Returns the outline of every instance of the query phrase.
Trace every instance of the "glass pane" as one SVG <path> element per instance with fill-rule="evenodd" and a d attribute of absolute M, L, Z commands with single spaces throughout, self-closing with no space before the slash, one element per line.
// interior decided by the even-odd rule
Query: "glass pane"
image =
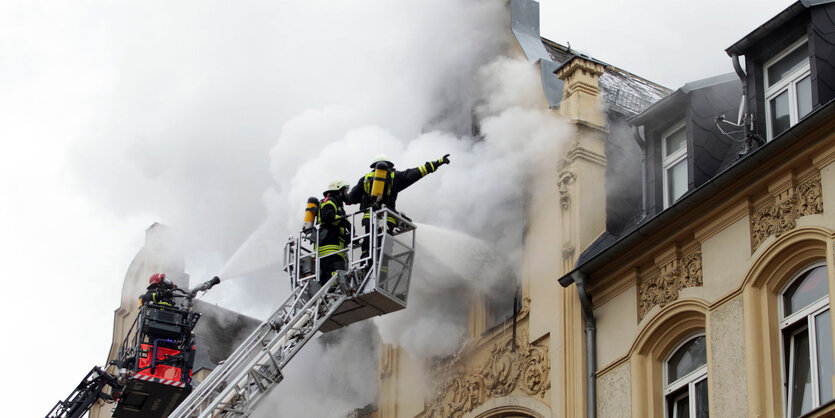
<path fill-rule="evenodd" d="M 676 413 L 675 418 L 689 418 L 689 397 L 684 397 L 677 400 L 676 405 Z"/>
<path fill-rule="evenodd" d="M 685 127 L 682 127 L 665 138 L 666 146 L 666 156 L 670 155 L 676 151 L 685 147 L 686 145 L 686 132 Z"/>
<path fill-rule="evenodd" d="M 680 391 L 675 394 L 667 396 L 667 416 L 670 418 L 689 418 L 689 398 L 686 393 L 682 396 Z"/>
<path fill-rule="evenodd" d="M 811 81 L 810 76 L 807 76 L 796 83 L 797 93 L 798 119 L 802 118 L 812 111 L 812 98 Z"/>
<path fill-rule="evenodd" d="M 826 266 L 819 266 L 805 272 L 801 275 L 785 290 L 783 299 L 784 307 L 784 316 L 787 316 L 799 310 L 824 297 L 828 294 L 828 286 Z"/>
<path fill-rule="evenodd" d="M 789 54 L 768 68 L 768 85 L 771 86 L 779 81 L 808 61 L 807 43 L 805 43 L 794 50 Z"/>
<path fill-rule="evenodd" d="M 674 382 L 684 376 L 700 367 L 706 363 L 706 345 L 704 335 L 691 340 L 683 346 L 671 356 L 667 363 L 668 379 L 668 383 Z"/>
<path fill-rule="evenodd" d="M 808 331 L 804 330 L 792 336 L 792 357 L 793 363 L 790 378 L 790 383 L 789 387 L 791 399 L 791 412 L 790 416 L 795 417 L 802 415 L 812 409 L 812 397 L 809 343 L 808 338 Z"/>
<path fill-rule="evenodd" d="M 686 158 L 667 169 L 667 186 L 668 200 L 671 205 L 674 202 L 686 192 L 688 188 L 687 163 L 687 160 Z"/>
<path fill-rule="evenodd" d="M 709 418 L 708 395 L 708 390 L 707 379 L 705 379 L 695 384 L 696 410 L 696 418 Z"/>
<path fill-rule="evenodd" d="M 771 119 L 772 137 L 775 137 L 790 127 L 789 104 L 788 90 L 781 92 L 777 97 L 772 99 L 769 103 Z"/>
<path fill-rule="evenodd" d="M 833 355 L 832 338 L 830 320 L 830 311 L 827 310 L 815 317 L 818 370 L 820 394 L 820 404 L 822 405 L 833 399 L 832 381 L 833 375 Z"/>

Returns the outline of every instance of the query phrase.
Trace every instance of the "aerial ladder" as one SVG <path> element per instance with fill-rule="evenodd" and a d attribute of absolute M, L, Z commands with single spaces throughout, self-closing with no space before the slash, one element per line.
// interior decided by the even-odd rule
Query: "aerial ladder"
<path fill-rule="evenodd" d="M 320 228 L 311 224 L 287 241 L 284 251 L 284 269 L 289 275 L 292 293 L 268 319 L 259 325 L 249 337 L 225 361 L 209 374 L 171 414 L 171 418 L 202 417 L 246 417 L 252 414 L 263 400 L 283 379 L 282 370 L 317 331 L 328 332 L 361 320 L 406 308 L 415 244 L 415 224 L 402 215 L 383 206 L 378 209 L 352 214 L 350 239 L 342 253 L 347 261 L 347 270 L 337 272 L 321 287 L 318 282 L 320 260 L 316 249 Z"/>

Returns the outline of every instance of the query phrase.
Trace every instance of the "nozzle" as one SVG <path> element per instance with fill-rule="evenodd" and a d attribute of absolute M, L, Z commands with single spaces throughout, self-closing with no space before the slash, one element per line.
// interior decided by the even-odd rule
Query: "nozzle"
<path fill-rule="evenodd" d="M 220 279 L 217 275 L 210 280 L 199 285 L 190 291 L 190 293 L 193 297 L 197 292 L 202 291 L 206 291 L 210 289 L 214 286 L 220 283 Z"/>

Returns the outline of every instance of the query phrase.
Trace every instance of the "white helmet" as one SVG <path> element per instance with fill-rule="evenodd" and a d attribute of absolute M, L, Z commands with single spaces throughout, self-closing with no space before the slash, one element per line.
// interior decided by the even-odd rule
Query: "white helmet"
<path fill-rule="evenodd" d="M 337 191 L 337 192 L 343 188 L 348 188 L 349 184 L 346 182 L 342 180 L 334 180 L 329 184 L 327 189 L 326 189 L 325 193 Z"/>
<path fill-rule="evenodd" d="M 390 160 L 385 154 L 379 154 L 374 157 L 374 158 L 371 163 L 370 168 L 376 168 L 376 164 L 379 162 L 384 162 L 388 164 L 390 168 L 394 165 Z"/>

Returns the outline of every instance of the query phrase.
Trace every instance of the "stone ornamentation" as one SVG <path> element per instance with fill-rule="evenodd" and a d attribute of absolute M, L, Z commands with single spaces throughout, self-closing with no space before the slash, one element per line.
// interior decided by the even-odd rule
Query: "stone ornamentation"
<path fill-rule="evenodd" d="M 484 364 L 465 370 L 450 365 L 439 373 L 438 380 L 442 383 L 438 386 L 434 398 L 428 402 L 426 418 L 458 418 L 471 411 L 489 399 L 507 396 L 516 390 L 531 396 L 545 397 L 550 387 L 550 365 L 547 344 L 527 344 L 528 336 L 521 332 L 516 341 L 515 352 L 510 337 L 503 343 L 494 344 L 489 358 Z"/>
<path fill-rule="evenodd" d="M 659 275 L 648 279 L 640 281 L 639 290 L 640 303 L 639 310 L 639 317 L 642 318 L 655 306 L 663 307 L 678 299 L 679 292 L 682 288 L 700 286 L 702 285 L 702 261 L 700 251 L 696 253 L 673 261 L 664 267 Z"/>
<path fill-rule="evenodd" d="M 576 175 L 570 171 L 565 171 L 560 174 L 560 178 L 558 182 L 558 189 L 560 197 L 560 203 L 563 210 L 568 210 L 570 207 L 570 186 L 574 183 L 576 179 Z"/>
<path fill-rule="evenodd" d="M 783 234 L 795 228 L 797 218 L 807 215 L 823 213 L 823 205 L 820 179 L 816 178 L 799 185 L 783 199 L 777 199 L 765 207 L 756 211 L 751 218 L 752 244 L 752 250 L 756 250 L 765 239 L 772 235 L 779 237 Z"/>

